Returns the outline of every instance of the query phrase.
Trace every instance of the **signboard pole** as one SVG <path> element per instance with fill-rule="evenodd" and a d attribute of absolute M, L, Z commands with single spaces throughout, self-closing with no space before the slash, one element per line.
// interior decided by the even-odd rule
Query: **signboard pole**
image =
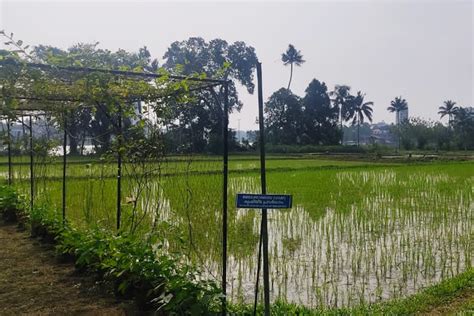
<path fill-rule="evenodd" d="M 227 228 L 228 196 L 228 123 L 229 119 L 228 115 L 229 105 L 229 93 L 228 86 L 229 84 L 227 80 L 224 85 L 224 95 L 223 118 L 223 140 L 224 144 L 223 157 L 223 223 L 222 232 L 223 236 L 222 263 L 223 268 L 222 273 L 222 289 L 223 293 L 222 306 L 222 315 L 226 315 L 226 291 L 227 259 Z"/>
<path fill-rule="evenodd" d="M 261 176 L 261 188 L 262 194 L 266 194 L 266 177 L 265 154 L 264 120 L 263 111 L 263 98 L 262 75 L 261 63 L 257 61 L 258 99 L 259 113 L 259 138 L 260 154 Z M 264 316 L 270 316 L 270 301 L 269 262 L 268 243 L 267 208 L 262 209 L 261 230 L 261 235 L 263 250 L 263 267 L 264 289 L 264 301 L 265 309 Z"/>

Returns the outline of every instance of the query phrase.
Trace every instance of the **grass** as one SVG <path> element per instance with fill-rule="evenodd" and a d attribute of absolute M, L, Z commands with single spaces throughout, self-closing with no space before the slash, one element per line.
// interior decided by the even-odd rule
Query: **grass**
<path fill-rule="evenodd" d="M 293 194 L 294 206 L 292 210 L 270 211 L 270 243 L 272 288 L 273 298 L 306 306 L 311 310 L 343 309 L 358 306 L 383 306 L 385 301 L 402 302 L 403 298 L 445 280 L 451 280 L 473 268 L 472 223 L 472 193 L 474 174 L 474 162 L 439 162 L 419 164 L 395 164 L 303 158 L 297 157 L 275 157 L 268 161 L 268 192 Z M 219 280 L 221 248 L 221 204 L 222 186 L 221 163 L 214 158 L 198 157 L 182 157 L 139 167 L 126 164 L 123 182 L 123 228 L 130 230 L 136 227 L 137 233 L 146 234 L 152 231 L 167 240 L 168 251 L 181 253 L 185 259 L 202 267 L 204 278 Z M 257 261 L 259 214 L 258 210 L 236 210 L 235 193 L 260 191 L 257 157 L 231 157 L 229 187 L 229 293 L 235 303 L 251 303 Z M 116 193 L 115 164 L 95 161 L 69 164 L 68 174 L 77 177 L 67 180 L 67 217 L 72 224 L 84 228 L 98 224 L 113 229 L 115 225 Z M 61 176 L 61 164 L 36 164 L 36 202 L 61 207 L 61 182 L 55 179 Z M 28 165 L 14 167 L 26 181 L 16 181 L 16 185 L 28 195 Z M 141 178 L 133 175 L 151 172 L 151 176 Z M 0 172 L 5 172 L 6 165 L 1 165 Z"/>

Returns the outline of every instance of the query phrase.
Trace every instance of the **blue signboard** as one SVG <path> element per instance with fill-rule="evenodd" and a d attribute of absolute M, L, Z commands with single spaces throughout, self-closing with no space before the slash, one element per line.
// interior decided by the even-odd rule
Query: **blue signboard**
<path fill-rule="evenodd" d="M 273 195 L 251 194 L 237 194 L 237 208 L 257 208 L 264 209 L 262 208 L 271 209 L 292 208 L 292 195 Z"/>

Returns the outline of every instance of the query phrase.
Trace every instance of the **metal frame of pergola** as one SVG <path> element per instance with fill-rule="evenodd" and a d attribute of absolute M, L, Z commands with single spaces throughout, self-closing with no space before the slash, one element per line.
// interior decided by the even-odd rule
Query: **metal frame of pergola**
<path fill-rule="evenodd" d="M 222 225 L 222 262 L 223 266 L 222 277 L 222 290 L 224 295 L 222 302 L 223 314 L 226 310 L 227 261 L 227 250 L 228 176 L 228 158 L 229 154 L 228 141 L 229 107 L 229 80 L 166 74 L 167 80 L 176 82 L 184 80 L 198 84 L 186 92 L 201 91 L 219 86 L 224 89 L 222 124 L 223 151 L 222 155 L 223 163 L 223 182 L 222 205 L 223 218 Z M 5 98 L 16 99 L 25 104 L 14 108 L 15 116 L 29 116 L 29 131 L 30 173 L 30 208 L 34 207 L 33 145 L 32 115 L 43 115 L 51 111 L 51 107 L 43 106 L 41 102 L 51 103 L 58 102 L 79 103 L 88 101 L 78 98 L 73 98 L 66 96 L 7 95 L 3 88 L 0 97 L 3 104 Z M 15 65 L 29 69 L 36 69 L 59 77 L 60 73 L 82 75 L 95 73 L 111 75 L 117 77 L 147 81 L 163 77 L 165 75 L 153 73 L 80 67 L 65 67 L 36 63 L 20 63 L 14 60 L 0 60 L 0 71 L 2 66 Z M 62 202 L 62 211 L 63 221 L 66 217 L 66 193 L 67 135 L 66 131 L 67 121 L 65 120 L 63 144 Z M 122 168 L 122 155 L 118 149 L 117 154 L 117 230 L 120 229 L 121 213 L 121 190 Z M 12 164 L 10 120 L 7 116 L 8 142 L 7 146 L 8 158 L 8 184 L 12 185 Z M 122 122 L 121 107 L 118 111 L 118 134 L 122 134 Z M 133 102 L 142 100 L 138 94 L 124 101 Z M 62 105 L 58 111 L 63 111 L 66 106 Z M 171 94 L 157 96 L 162 97 L 173 96 Z M 116 137 L 120 141 L 122 137 Z"/>

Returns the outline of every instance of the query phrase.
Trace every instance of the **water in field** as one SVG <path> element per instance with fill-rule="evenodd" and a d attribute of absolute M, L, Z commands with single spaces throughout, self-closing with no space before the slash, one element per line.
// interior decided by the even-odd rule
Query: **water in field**
<path fill-rule="evenodd" d="M 270 191 L 274 193 L 294 193 L 294 207 L 290 210 L 271 210 L 269 216 L 269 242 L 271 269 L 271 285 L 273 298 L 280 298 L 310 306 L 348 306 L 407 295 L 463 271 L 474 263 L 473 208 L 472 195 L 474 175 L 472 168 L 465 174 L 455 168 L 419 168 L 384 169 L 308 172 L 301 171 L 276 174 L 270 178 Z M 260 224 L 259 211 L 231 209 L 229 224 L 230 231 L 228 291 L 234 300 L 252 302 L 257 266 L 258 237 Z M 182 217 L 182 224 L 191 228 L 188 232 L 193 245 L 190 254 L 204 269 L 207 276 L 219 280 L 220 262 L 220 223 L 221 219 L 218 196 L 214 194 L 205 195 L 198 193 L 197 199 L 189 202 L 196 211 L 195 215 Z M 243 192 L 258 192 L 259 184 L 257 175 L 233 176 L 230 181 L 230 196 Z M 206 188 L 218 193 L 217 179 Z M 202 181 L 199 192 L 205 192 Z"/>
<path fill-rule="evenodd" d="M 268 172 L 268 192 L 273 193 L 292 194 L 294 207 L 290 210 L 269 210 L 269 242 L 272 297 L 309 306 L 348 306 L 408 295 L 448 277 L 458 274 L 473 265 L 474 235 L 474 167 L 472 163 L 428 165 L 420 166 L 316 168 L 308 163 L 307 167 Z M 139 177 L 124 178 L 123 211 L 124 227 L 140 226 L 141 231 L 150 231 L 150 227 L 166 240 L 169 251 L 178 252 L 202 268 L 203 277 L 221 281 L 222 175 L 216 172 L 220 166 L 219 162 L 200 161 L 191 163 L 170 163 L 145 181 Z M 259 210 L 235 209 L 235 194 L 240 193 L 258 193 L 260 186 L 258 173 L 239 171 L 251 168 L 255 161 L 243 161 L 233 164 L 234 171 L 229 178 L 229 224 L 228 293 L 235 302 L 252 302 L 256 278 L 260 220 Z M 68 207 L 70 219 L 84 224 L 99 223 L 114 227 L 116 183 L 113 178 L 107 177 L 114 166 L 72 166 L 71 173 L 82 177 L 68 181 Z M 37 185 L 38 197 L 60 206 L 60 181 L 46 181 Z M 275 162 L 276 168 L 287 168 L 292 162 Z M 60 170 L 53 169 L 44 173 L 60 174 Z M 139 211 L 132 217 L 134 206 Z M 136 170 L 127 166 L 129 174 Z"/>

